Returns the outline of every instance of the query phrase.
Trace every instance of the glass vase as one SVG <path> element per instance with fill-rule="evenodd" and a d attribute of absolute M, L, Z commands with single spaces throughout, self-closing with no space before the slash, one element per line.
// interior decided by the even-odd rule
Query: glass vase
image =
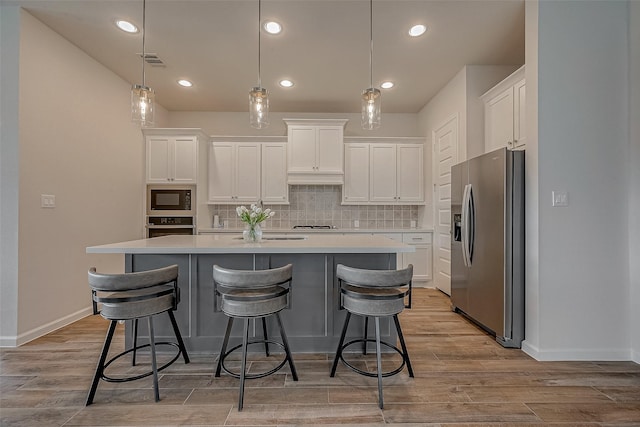
<path fill-rule="evenodd" d="M 254 243 L 262 241 L 262 230 L 259 224 L 252 225 L 247 223 L 243 232 L 243 238 L 245 242 L 250 243 Z"/>

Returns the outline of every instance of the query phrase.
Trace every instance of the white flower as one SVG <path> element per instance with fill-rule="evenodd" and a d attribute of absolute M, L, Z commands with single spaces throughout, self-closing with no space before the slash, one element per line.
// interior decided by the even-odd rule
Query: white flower
<path fill-rule="evenodd" d="M 273 217 L 275 214 L 276 213 L 272 211 L 269 213 L 269 217 Z"/>
<path fill-rule="evenodd" d="M 236 212 L 239 217 L 242 213 L 242 206 L 241 208 L 240 206 L 236 208 Z"/>

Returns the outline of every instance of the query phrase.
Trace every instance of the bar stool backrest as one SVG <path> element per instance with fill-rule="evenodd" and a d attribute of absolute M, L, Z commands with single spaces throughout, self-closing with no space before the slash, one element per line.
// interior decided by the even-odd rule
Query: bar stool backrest
<path fill-rule="evenodd" d="M 367 288 L 391 288 L 405 286 L 409 286 L 411 282 L 413 274 L 413 265 L 410 265 L 404 269 L 398 270 L 378 270 L 360 269 L 346 266 L 338 263 L 336 271 L 337 278 L 352 286 Z"/>
<path fill-rule="evenodd" d="M 213 278 L 215 283 L 219 286 L 228 288 L 259 289 L 272 287 L 277 285 L 281 285 L 291 281 L 292 275 L 292 264 L 287 265 L 279 268 L 264 270 L 235 270 L 223 268 L 217 265 L 213 266 Z"/>
<path fill-rule="evenodd" d="M 107 274 L 97 273 L 95 268 L 90 269 L 88 275 L 88 281 L 89 285 L 93 290 L 100 291 L 125 291 L 145 288 L 168 283 L 177 280 L 178 274 L 178 265 L 172 265 L 163 268 L 147 271 L 117 274 Z"/>

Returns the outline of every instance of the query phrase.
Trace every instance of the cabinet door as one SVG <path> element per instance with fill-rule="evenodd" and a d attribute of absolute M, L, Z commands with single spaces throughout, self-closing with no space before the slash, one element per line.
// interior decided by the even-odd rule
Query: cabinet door
<path fill-rule="evenodd" d="M 509 87 L 485 103 L 485 151 L 488 152 L 500 148 L 512 145 L 514 132 L 513 124 L 514 106 L 514 92 L 513 87 Z"/>
<path fill-rule="evenodd" d="M 515 98 L 514 103 L 514 148 L 523 148 L 526 144 L 526 89 L 525 80 L 523 79 L 514 85 L 514 94 Z"/>
<path fill-rule="evenodd" d="M 413 277 L 413 281 L 427 281 L 432 279 L 431 273 L 432 269 L 431 265 L 432 261 L 431 256 L 432 251 L 430 245 L 416 245 L 415 247 L 416 251 L 411 253 L 403 253 L 403 260 L 402 267 L 405 268 L 410 264 L 414 266 Z"/>
<path fill-rule="evenodd" d="M 181 184 L 195 184 L 197 180 L 197 138 L 193 137 L 180 137 L 173 140 L 173 182 Z"/>
<path fill-rule="evenodd" d="M 402 266 L 405 267 L 412 263 L 414 269 L 413 280 L 416 281 L 427 281 L 432 279 L 432 256 L 431 233 L 419 232 L 414 233 L 403 233 L 402 241 L 407 244 L 414 246 L 417 251 L 410 253 L 403 253 L 403 261 Z"/>
<path fill-rule="evenodd" d="M 288 131 L 289 136 L 288 140 L 289 144 L 289 161 L 288 172 L 298 172 L 313 173 L 316 169 L 316 127 L 298 127 L 292 126 Z"/>
<path fill-rule="evenodd" d="M 345 145 L 345 175 L 343 191 L 343 203 L 355 203 L 368 202 L 369 198 L 369 157 L 370 153 L 369 144 L 365 143 L 349 143 Z"/>
<path fill-rule="evenodd" d="M 250 203 L 256 203 L 260 197 L 260 179 L 261 175 L 260 152 L 260 146 L 255 143 L 240 143 L 236 145 L 234 166 L 235 184 L 234 196 L 237 202 Z"/>
<path fill-rule="evenodd" d="M 234 145 L 230 143 L 215 142 L 210 145 L 208 175 L 208 196 L 209 202 L 233 202 L 234 192 L 234 186 L 233 179 L 235 171 L 234 162 Z"/>
<path fill-rule="evenodd" d="M 165 137 L 149 137 L 146 142 L 147 178 L 147 183 L 167 183 L 170 179 L 170 163 L 169 152 L 170 139 Z"/>
<path fill-rule="evenodd" d="M 330 173 L 343 174 L 343 132 L 342 127 L 317 127 L 316 156 L 316 171 L 323 173 Z"/>
<path fill-rule="evenodd" d="M 261 198 L 264 203 L 273 204 L 288 204 L 288 189 L 286 167 L 286 144 L 282 143 L 266 143 L 262 145 L 261 164 Z"/>
<path fill-rule="evenodd" d="M 370 149 L 370 201 L 380 203 L 391 204 L 397 201 L 396 197 L 396 147 L 392 144 L 371 144 Z"/>
<path fill-rule="evenodd" d="M 423 153 L 423 146 L 416 144 L 398 144 L 397 149 L 397 201 L 402 202 L 420 203 L 424 202 Z"/>

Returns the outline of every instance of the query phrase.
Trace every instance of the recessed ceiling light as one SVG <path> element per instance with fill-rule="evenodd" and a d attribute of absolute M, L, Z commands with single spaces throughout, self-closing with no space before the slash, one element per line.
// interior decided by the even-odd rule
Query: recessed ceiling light
<path fill-rule="evenodd" d="M 284 79 L 279 82 L 280 86 L 287 88 L 294 86 L 294 84 L 291 80 L 285 79 Z"/>
<path fill-rule="evenodd" d="M 390 81 L 386 81 L 381 84 L 381 88 L 385 89 L 389 89 L 393 87 L 394 87 L 394 83 Z"/>
<path fill-rule="evenodd" d="M 178 80 L 178 84 L 184 87 L 192 87 L 193 85 L 194 84 L 190 81 L 185 79 L 180 79 L 182 80 Z"/>
<path fill-rule="evenodd" d="M 427 29 L 427 27 L 426 26 L 422 24 L 418 24 L 411 27 L 409 31 L 409 35 L 413 37 L 417 37 L 425 33 Z"/>
<path fill-rule="evenodd" d="M 273 21 L 269 21 L 264 24 L 264 28 L 268 33 L 273 34 L 279 34 L 282 30 L 282 26 L 277 22 Z"/>
<path fill-rule="evenodd" d="M 116 25 L 122 30 L 129 33 L 136 33 L 138 32 L 138 28 L 133 24 L 127 21 L 121 20 L 116 20 Z"/>

